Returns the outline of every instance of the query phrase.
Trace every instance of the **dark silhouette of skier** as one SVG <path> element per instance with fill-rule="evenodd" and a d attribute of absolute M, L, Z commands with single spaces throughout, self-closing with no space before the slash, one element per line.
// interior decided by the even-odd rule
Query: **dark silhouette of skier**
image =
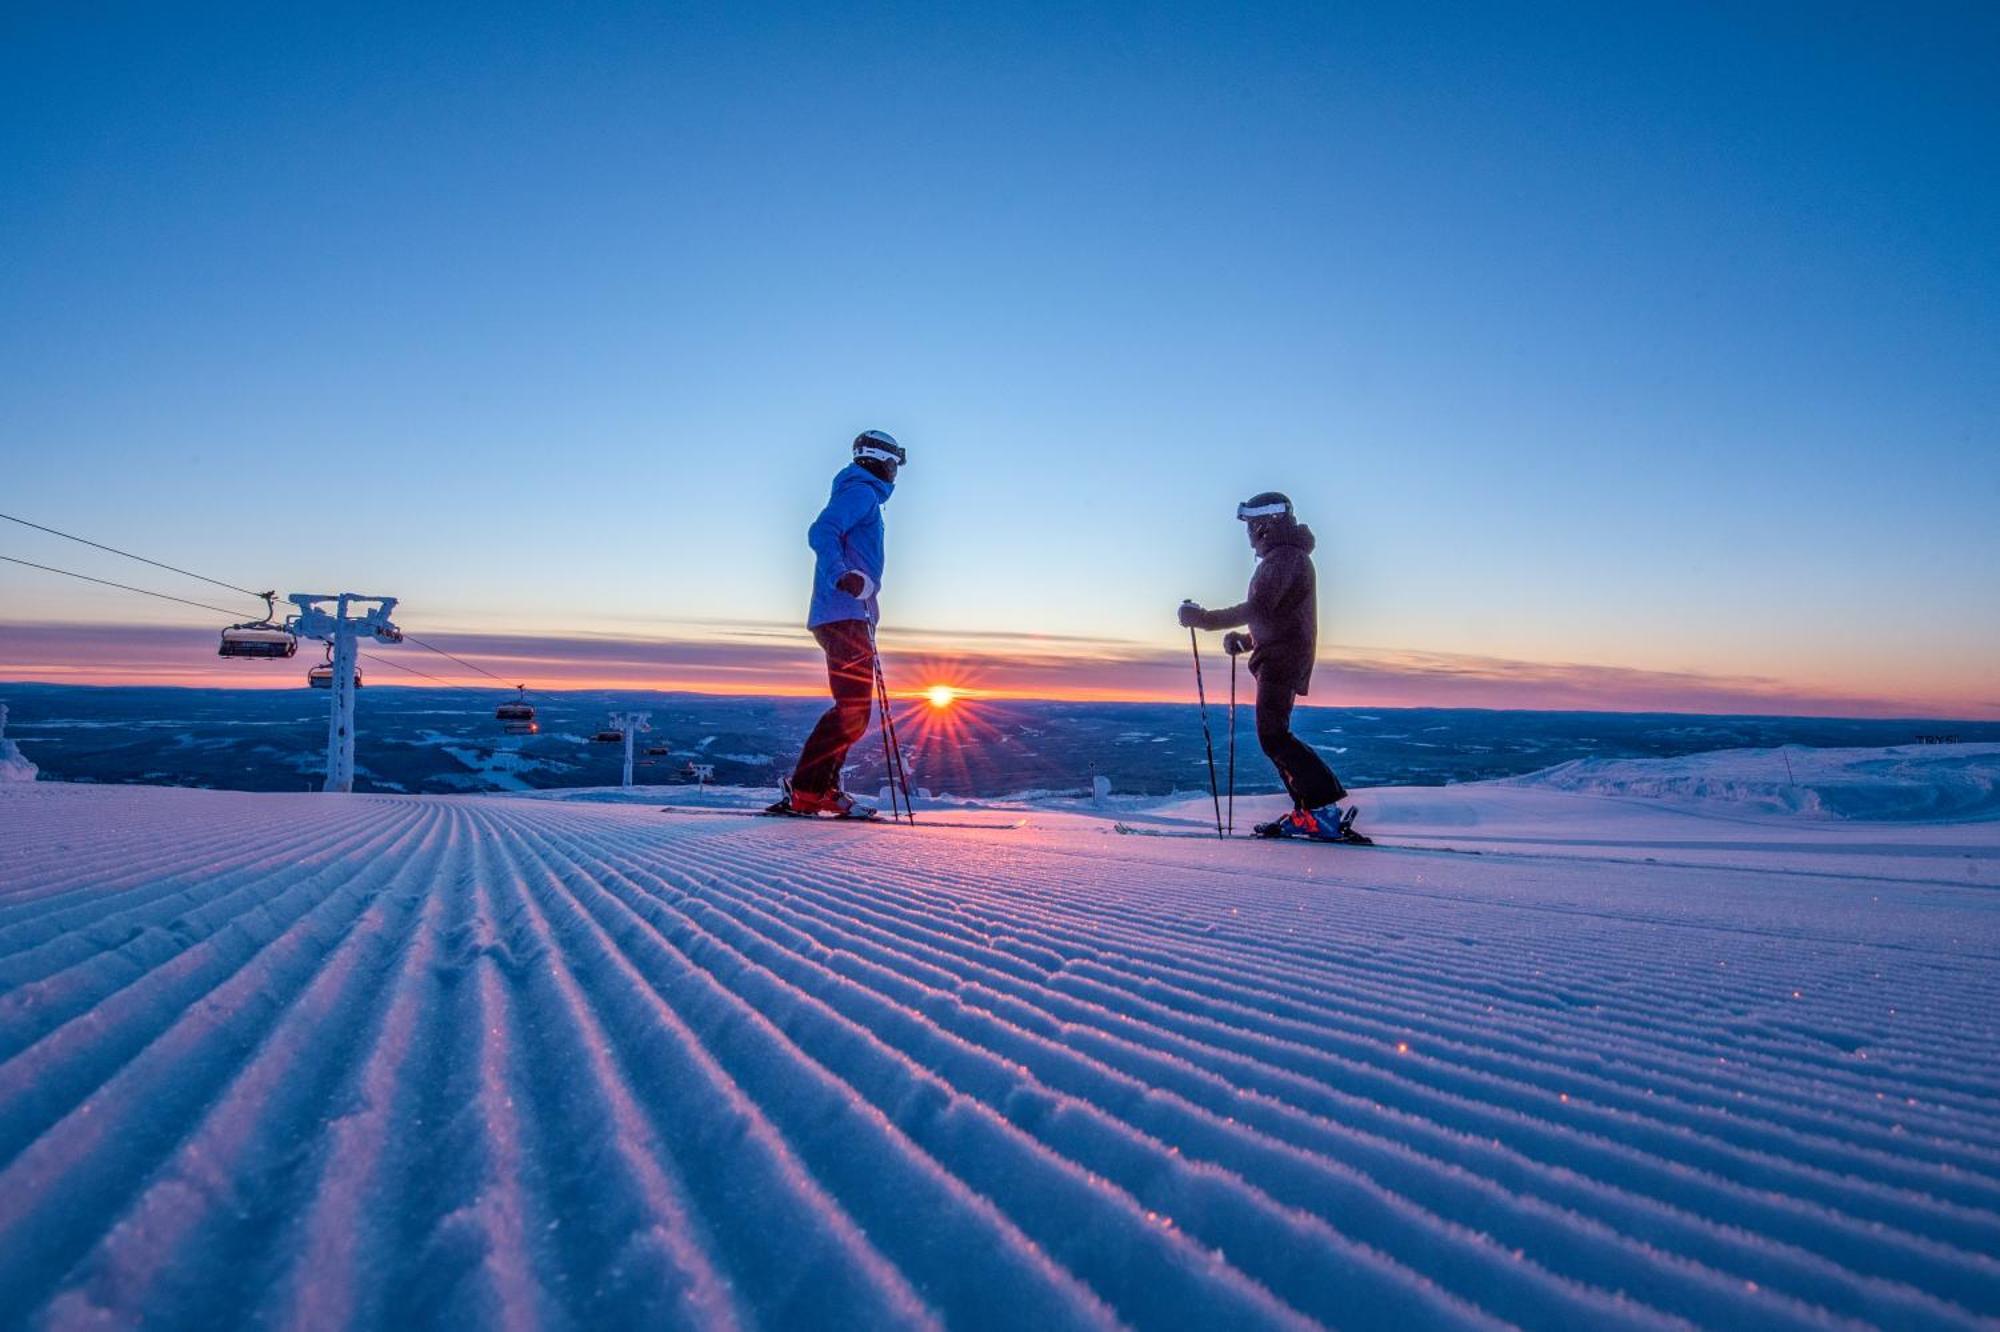
<path fill-rule="evenodd" d="M 1255 719 L 1259 745 L 1276 768 L 1295 806 L 1290 814 L 1255 828 L 1259 836 L 1360 840 L 1351 830 L 1352 813 L 1336 807 L 1348 792 L 1318 753 L 1290 730 L 1296 699 L 1308 693 L 1316 654 L 1317 626 L 1316 575 L 1311 555 L 1316 543 L 1310 529 L 1296 521 L 1291 501 L 1283 493 L 1264 492 L 1238 506 L 1238 518 L 1246 523 L 1248 538 L 1259 559 L 1245 602 L 1210 611 L 1189 600 L 1179 610 L 1180 625 L 1205 630 L 1232 630 L 1247 625 L 1249 633 L 1229 632 L 1223 646 L 1233 656 L 1249 650 L 1248 668 L 1256 683 Z"/>

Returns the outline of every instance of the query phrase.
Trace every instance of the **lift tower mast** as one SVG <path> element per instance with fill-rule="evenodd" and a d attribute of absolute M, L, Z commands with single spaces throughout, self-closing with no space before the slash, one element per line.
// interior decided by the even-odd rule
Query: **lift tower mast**
<path fill-rule="evenodd" d="M 638 733 L 651 731 L 650 721 L 651 711 L 613 713 L 610 718 L 611 727 L 622 731 L 623 751 L 622 787 L 628 789 L 633 786 L 634 742 Z"/>
<path fill-rule="evenodd" d="M 398 599 L 341 592 L 337 594 L 290 594 L 288 599 L 300 609 L 285 625 L 292 634 L 329 643 L 332 648 L 332 671 L 326 772 L 323 792 L 350 792 L 353 787 L 357 641 L 364 632 L 381 643 L 401 643 L 403 634 L 388 618 Z M 363 603 L 371 606 L 363 613 L 355 614 Z"/>

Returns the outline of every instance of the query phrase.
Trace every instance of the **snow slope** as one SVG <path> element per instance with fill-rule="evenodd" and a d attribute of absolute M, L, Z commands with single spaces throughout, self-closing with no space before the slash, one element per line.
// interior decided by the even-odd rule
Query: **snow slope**
<path fill-rule="evenodd" d="M 270 795 L 38 783 L 0 788 L 0 1321 L 32 1326 L 916 1326 L 1987 1326 L 2000 1312 L 1999 822 L 1856 828 L 1504 785 L 1365 793 L 1374 831 L 1424 850 L 1375 850 L 1119 836 L 1093 815 L 1036 810 L 1021 831 L 808 826 L 612 803 L 472 797 Z M 1118 815 L 1159 830 L 1193 830 L 1200 805 Z"/>

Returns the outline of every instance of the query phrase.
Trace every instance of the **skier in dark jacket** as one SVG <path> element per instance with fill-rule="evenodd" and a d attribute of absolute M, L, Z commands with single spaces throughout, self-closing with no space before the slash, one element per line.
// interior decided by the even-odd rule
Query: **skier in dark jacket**
<path fill-rule="evenodd" d="M 1248 667 L 1256 683 L 1256 728 L 1260 747 L 1275 766 L 1295 806 L 1290 815 L 1256 827 L 1258 835 L 1311 837 L 1329 840 L 1359 840 L 1349 833 L 1352 817 L 1335 806 L 1348 793 L 1318 753 L 1292 733 L 1290 724 L 1297 697 L 1308 694 L 1315 658 L 1317 633 L 1316 576 L 1311 554 L 1316 544 L 1310 529 L 1297 522 L 1288 497 L 1267 491 L 1237 507 L 1259 561 L 1244 603 L 1210 611 L 1189 600 L 1179 608 L 1180 625 L 1205 630 L 1232 630 L 1247 625 L 1249 633 L 1229 632 L 1223 643 L 1230 656 L 1249 650 Z"/>
<path fill-rule="evenodd" d="M 884 567 L 884 527 L 880 506 L 890 498 L 899 466 L 906 460 L 906 450 L 888 433 L 869 429 L 855 438 L 852 449 L 853 462 L 835 477 L 827 504 L 807 532 L 815 558 L 814 584 L 807 624 L 825 654 L 833 703 L 811 731 L 782 798 L 767 809 L 767 813 L 806 816 L 828 813 L 844 818 L 872 818 L 877 814 L 839 789 L 839 776 L 851 746 L 865 733 L 873 705 L 875 654 L 873 632 L 880 615 L 876 598 Z"/>

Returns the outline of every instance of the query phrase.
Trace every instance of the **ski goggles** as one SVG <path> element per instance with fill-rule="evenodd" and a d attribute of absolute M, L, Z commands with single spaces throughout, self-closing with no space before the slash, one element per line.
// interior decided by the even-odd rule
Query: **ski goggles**
<path fill-rule="evenodd" d="M 856 438 L 853 448 L 853 456 L 857 459 L 867 459 L 895 463 L 900 466 L 906 463 L 906 449 L 885 432 L 869 431 Z"/>
<path fill-rule="evenodd" d="M 1247 521 L 1256 518 L 1289 515 L 1293 512 L 1290 502 L 1277 502 L 1255 505 L 1245 502 L 1238 505 L 1237 514 L 1238 520 Z"/>

